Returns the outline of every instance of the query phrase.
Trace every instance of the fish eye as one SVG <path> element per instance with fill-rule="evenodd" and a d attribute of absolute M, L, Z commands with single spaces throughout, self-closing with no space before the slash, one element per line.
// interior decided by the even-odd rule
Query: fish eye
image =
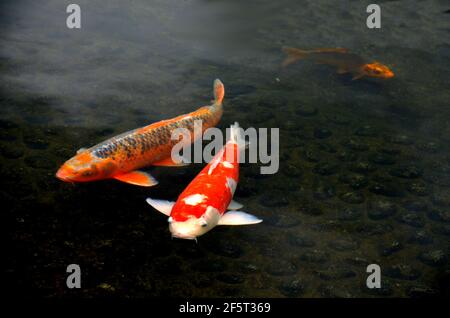
<path fill-rule="evenodd" d="M 202 227 L 206 227 L 207 225 L 207 223 L 205 219 L 201 218 L 199 222 L 200 226 Z"/>

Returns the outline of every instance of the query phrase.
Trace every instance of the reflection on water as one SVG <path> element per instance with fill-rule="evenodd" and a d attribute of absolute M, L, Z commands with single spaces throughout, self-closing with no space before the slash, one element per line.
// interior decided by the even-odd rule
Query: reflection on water
<path fill-rule="evenodd" d="M 382 1 L 383 19 L 381 31 L 365 28 L 365 3 L 345 1 L 339 6 L 327 1 L 266 1 L 244 6 L 238 2 L 198 1 L 133 1 L 129 6 L 120 1 L 78 1 L 82 9 L 82 29 L 76 31 L 65 28 L 65 8 L 57 1 L 6 1 L 1 4 L 0 61 L 0 141 L 2 218 L 9 230 L 5 262 L 11 291 L 44 296 L 95 295 L 144 296 L 255 296 L 289 297 L 424 296 L 447 292 L 450 221 L 450 169 L 448 88 L 450 43 L 445 23 L 449 18 L 441 1 Z M 151 122 L 192 111 L 211 98 L 211 81 L 219 76 L 227 87 L 221 129 L 237 120 L 243 127 L 280 127 L 281 170 L 274 176 L 261 176 L 257 165 L 243 165 L 236 195 L 247 211 L 265 219 L 259 226 L 218 228 L 199 239 L 199 243 L 170 239 L 166 219 L 148 207 L 144 199 L 149 196 L 174 200 L 201 168 L 201 164 L 178 169 L 156 168 L 151 171 L 161 184 L 148 190 L 111 181 L 74 185 L 61 183 L 54 176 L 55 170 L 79 148 L 92 145 L 108 137 Z M 344 47 L 360 55 L 385 63 L 397 73 L 395 78 L 384 81 L 369 79 L 355 81 L 327 66 L 303 62 L 281 69 L 283 45 L 303 48 Z M 66 265 L 77 262 L 83 270 L 83 290 L 69 292 L 64 286 Z M 383 273 L 382 289 L 373 292 L 365 287 L 367 264 L 379 263 Z"/>

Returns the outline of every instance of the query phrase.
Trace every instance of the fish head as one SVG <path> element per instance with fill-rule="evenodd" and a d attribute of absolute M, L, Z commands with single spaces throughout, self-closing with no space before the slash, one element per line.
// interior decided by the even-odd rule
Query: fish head
<path fill-rule="evenodd" d="M 385 79 L 394 77 L 394 74 L 392 70 L 391 70 L 385 65 L 381 63 L 374 61 L 375 62 L 369 63 L 364 65 L 363 70 L 365 75 L 369 77 L 380 78 L 381 78 Z"/>
<path fill-rule="evenodd" d="M 189 239 L 193 240 L 209 231 L 216 226 L 220 218 L 220 212 L 215 208 L 211 206 L 208 206 L 203 214 L 198 218 L 193 215 L 189 215 L 185 220 L 177 220 L 173 217 L 169 217 L 169 229 L 173 237 L 183 239 Z"/>
<path fill-rule="evenodd" d="M 102 177 L 102 170 L 100 167 L 102 163 L 91 155 L 88 151 L 79 153 L 64 163 L 59 169 L 56 174 L 57 178 L 63 181 L 70 182 L 84 182 L 96 180 Z"/>

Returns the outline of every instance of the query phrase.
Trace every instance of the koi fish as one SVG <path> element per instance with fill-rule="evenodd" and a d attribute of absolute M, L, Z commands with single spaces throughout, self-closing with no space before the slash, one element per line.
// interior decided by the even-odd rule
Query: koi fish
<path fill-rule="evenodd" d="M 237 186 L 239 175 L 239 148 L 242 140 L 240 135 L 238 122 L 231 126 L 231 138 L 221 150 L 214 157 L 211 161 L 192 181 L 180 195 L 176 202 L 147 198 L 147 203 L 160 212 L 168 216 L 169 229 L 173 237 L 185 239 L 195 239 L 209 231 L 217 225 L 241 225 L 256 224 L 263 221 L 252 215 L 236 210 L 242 208 L 242 205 L 232 200 L 235 191 Z"/>
<path fill-rule="evenodd" d="M 335 66 L 338 74 L 342 74 L 349 73 L 353 75 L 353 80 L 359 79 L 365 76 L 369 77 L 386 79 L 394 77 L 394 73 L 386 66 L 377 61 L 369 62 L 365 59 L 355 54 L 351 53 L 345 48 L 337 48 L 310 50 L 308 51 L 295 48 L 285 47 L 284 46 L 283 51 L 288 54 L 288 55 L 282 65 L 286 66 L 302 59 L 314 61 L 319 64 L 325 64 Z"/>
<path fill-rule="evenodd" d="M 56 173 L 56 177 L 67 182 L 85 182 L 104 179 L 116 179 L 131 184 L 142 186 L 153 186 L 158 183 L 149 173 L 137 170 L 146 166 L 178 166 L 184 164 L 176 163 L 171 159 L 171 149 L 178 141 L 170 139 L 172 132 L 178 128 L 187 128 L 196 139 L 200 136 L 194 136 L 194 122 L 200 119 L 202 123 L 202 133 L 208 128 L 217 125 L 223 113 L 222 104 L 224 96 L 224 86 L 218 78 L 214 82 L 214 101 L 212 105 L 202 107 L 193 112 L 170 119 L 157 122 L 144 127 L 132 130 L 111 138 L 88 149 L 81 148 L 75 156 L 64 163 Z"/>

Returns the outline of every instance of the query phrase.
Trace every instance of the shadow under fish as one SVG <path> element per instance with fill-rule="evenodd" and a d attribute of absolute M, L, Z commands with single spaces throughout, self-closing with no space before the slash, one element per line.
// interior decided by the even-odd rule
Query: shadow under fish
<path fill-rule="evenodd" d="M 394 73 L 385 65 L 376 61 L 370 62 L 358 55 L 351 53 L 345 48 L 330 48 L 311 50 L 305 50 L 289 47 L 283 47 L 283 50 L 288 56 L 281 65 L 286 66 L 301 60 L 310 60 L 318 64 L 324 64 L 333 66 L 337 68 L 337 73 L 342 74 L 349 73 L 353 75 L 353 80 L 359 79 L 363 77 L 367 77 L 387 79 L 394 77 Z"/>

